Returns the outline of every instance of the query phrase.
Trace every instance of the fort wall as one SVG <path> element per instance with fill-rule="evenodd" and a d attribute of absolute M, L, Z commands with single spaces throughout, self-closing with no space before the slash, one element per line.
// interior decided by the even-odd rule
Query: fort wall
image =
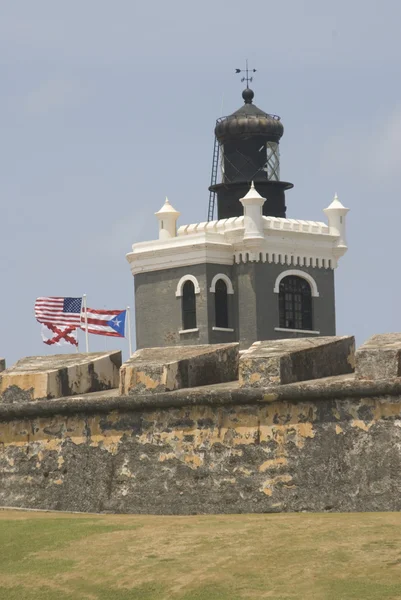
<path fill-rule="evenodd" d="M 61 399 L 0 405 L 0 505 L 7 506 L 71 511 L 178 514 L 302 511 L 393 511 L 401 509 L 401 384 L 399 380 L 359 381 L 350 374 L 325 380 L 277 386 L 269 389 L 241 389 L 234 383 L 139 396 L 118 396 L 115 390 Z"/>

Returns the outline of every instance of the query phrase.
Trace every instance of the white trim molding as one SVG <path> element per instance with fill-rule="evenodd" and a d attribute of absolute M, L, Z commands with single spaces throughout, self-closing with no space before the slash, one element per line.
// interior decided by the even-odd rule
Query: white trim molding
<path fill-rule="evenodd" d="M 288 276 L 296 276 L 305 279 L 309 284 L 311 288 L 311 293 L 312 297 L 319 297 L 319 294 L 316 282 L 313 277 L 309 274 L 303 271 L 296 269 L 287 270 L 282 272 L 276 279 L 274 289 L 274 293 L 279 293 L 279 289 L 280 283 L 282 279 Z"/>
<path fill-rule="evenodd" d="M 263 227 L 256 238 L 247 236 L 245 225 L 245 216 L 185 225 L 179 228 L 175 237 L 135 243 L 132 247 L 132 251 L 126 255 L 133 275 L 149 272 L 201 264 L 230 265 L 237 263 L 258 262 L 288 265 L 288 268 L 310 267 L 328 269 L 336 269 L 339 259 L 348 251 L 338 226 L 344 227 L 341 223 L 336 227 L 328 227 L 325 223 L 317 221 L 309 221 L 263 216 Z"/>
<path fill-rule="evenodd" d="M 194 333 L 199 332 L 199 328 L 194 328 L 190 329 L 180 330 L 179 331 L 180 336 L 182 334 Z"/>
<path fill-rule="evenodd" d="M 307 334 L 320 335 L 320 331 L 312 330 L 293 329 L 289 328 L 275 327 L 274 330 L 276 331 L 283 332 L 298 333 Z"/>
<path fill-rule="evenodd" d="M 234 329 L 232 328 L 225 328 L 213 326 L 212 329 L 213 331 L 230 332 L 234 332 Z"/>
<path fill-rule="evenodd" d="M 227 289 L 227 294 L 234 294 L 234 291 L 232 283 L 230 279 L 226 274 L 220 273 L 214 276 L 211 283 L 210 290 L 209 290 L 211 293 L 215 293 L 215 289 L 217 281 L 221 279 L 226 283 Z"/>
<path fill-rule="evenodd" d="M 194 285 L 195 294 L 199 294 L 200 292 L 200 287 L 198 281 L 195 276 L 191 275 L 192 274 L 189 274 L 182 276 L 177 285 L 176 294 L 175 292 L 176 297 L 182 297 L 183 293 L 183 287 L 186 281 L 191 281 Z"/>

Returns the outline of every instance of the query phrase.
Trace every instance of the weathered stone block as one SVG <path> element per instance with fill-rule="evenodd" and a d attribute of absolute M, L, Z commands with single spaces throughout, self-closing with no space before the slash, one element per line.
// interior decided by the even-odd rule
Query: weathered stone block
<path fill-rule="evenodd" d="M 356 353 L 356 367 L 355 374 L 358 379 L 366 379 L 371 380 L 401 377 L 401 333 L 391 333 L 387 334 L 378 334 L 373 336 L 358 349 Z"/>
<path fill-rule="evenodd" d="M 27 357 L 20 360 L 13 366 L 3 371 L 0 377 L 0 401 L 8 403 L 44 399 L 50 399 L 115 388 L 119 386 L 119 371 L 122 361 L 120 351 L 82 354 L 73 354 Z"/>
<path fill-rule="evenodd" d="M 353 336 L 332 336 L 326 337 L 273 340 L 256 342 L 246 351 L 242 355 L 239 362 L 239 387 L 265 387 L 344 374 L 353 372 L 355 363 L 355 342 Z"/>
<path fill-rule="evenodd" d="M 4 371 L 6 367 L 6 364 L 5 359 L 1 358 L 0 359 L 0 372 Z"/>
<path fill-rule="evenodd" d="M 140 349 L 120 368 L 120 391 L 121 395 L 156 393 L 235 380 L 238 375 L 239 343 L 223 344 L 163 347 Z"/>

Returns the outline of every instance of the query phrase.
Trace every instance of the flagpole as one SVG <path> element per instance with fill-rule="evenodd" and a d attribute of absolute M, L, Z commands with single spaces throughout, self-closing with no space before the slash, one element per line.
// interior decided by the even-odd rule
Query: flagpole
<path fill-rule="evenodd" d="M 78 331 L 78 327 L 76 330 L 76 341 L 77 343 L 76 348 L 76 352 L 79 353 L 79 346 Z"/>
<path fill-rule="evenodd" d="M 85 333 L 86 349 L 86 353 L 89 353 L 89 347 L 88 330 L 88 326 L 87 307 L 87 298 L 86 294 L 83 294 L 83 303 L 85 318 Z"/>
<path fill-rule="evenodd" d="M 126 308 L 127 314 L 127 319 L 128 335 L 129 355 L 129 359 L 132 355 L 132 348 L 131 329 L 131 323 L 130 312 L 130 308 L 128 305 Z"/>
<path fill-rule="evenodd" d="M 104 336 L 104 349 L 105 353 L 107 349 L 106 342 L 106 336 Z M 103 308 L 105 310 L 106 310 L 106 306 L 104 303 Z"/>

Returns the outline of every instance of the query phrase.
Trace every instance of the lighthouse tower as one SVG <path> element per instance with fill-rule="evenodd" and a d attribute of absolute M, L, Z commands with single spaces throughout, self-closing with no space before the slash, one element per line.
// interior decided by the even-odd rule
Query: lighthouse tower
<path fill-rule="evenodd" d="M 254 92 L 247 86 L 242 94 L 243 104 L 237 111 L 217 121 L 215 129 L 215 149 L 209 206 L 209 220 L 177 227 L 178 212 L 167 199 L 156 215 L 158 222 L 158 239 L 134 244 L 127 257 L 135 282 L 136 334 L 138 348 L 161 346 L 231 342 L 238 341 L 243 349 L 258 340 L 335 334 L 335 304 L 334 271 L 347 249 L 345 231 L 347 210 L 336 196 L 324 211 L 328 222 L 287 218 L 285 194 L 294 185 L 280 180 L 280 160 L 279 145 L 284 131 L 281 119 L 258 108 L 254 103 Z M 221 176 L 217 182 L 218 163 L 221 165 Z M 217 219 L 214 219 L 215 201 L 217 199 Z"/>

